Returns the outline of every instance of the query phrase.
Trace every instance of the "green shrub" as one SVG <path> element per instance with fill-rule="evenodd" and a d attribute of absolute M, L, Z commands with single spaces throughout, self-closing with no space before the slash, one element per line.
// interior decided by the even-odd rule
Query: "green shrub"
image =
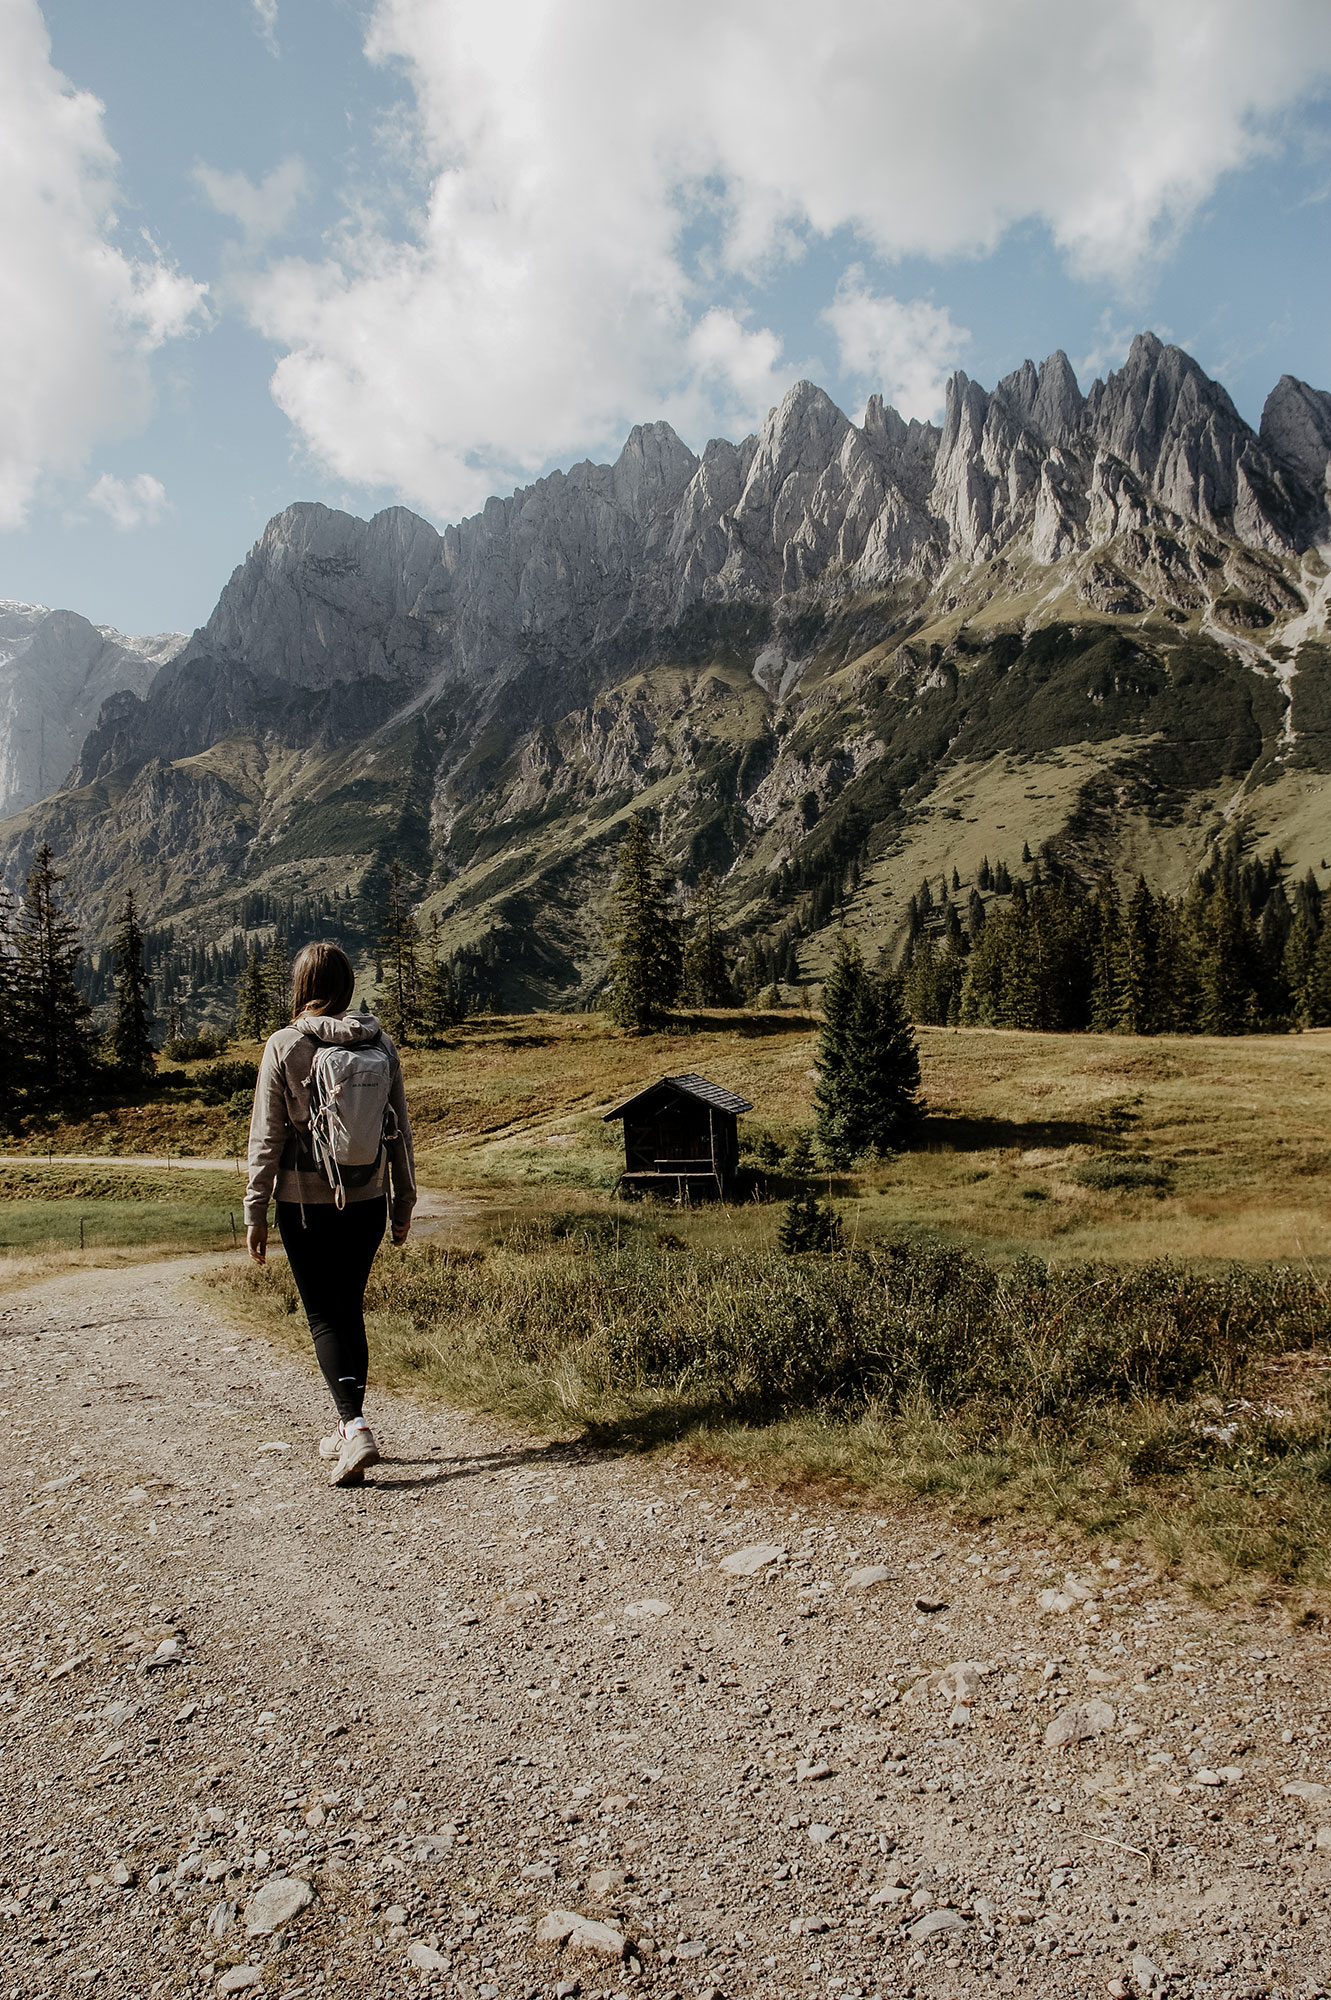
<path fill-rule="evenodd" d="M 1101 1192 L 1149 1192 L 1163 1193 L 1169 1186 L 1172 1178 L 1170 1168 L 1165 1164 L 1134 1156 L 1109 1153 L 1097 1156 L 1073 1169 L 1072 1178 L 1082 1185 Z"/>
<path fill-rule="evenodd" d="M 244 1091 L 252 1095 L 257 1083 L 258 1069 L 254 1062 L 238 1059 L 213 1064 L 195 1076 L 194 1081 L 209 1102 L 221 1103 Z"/>
<path fill-rule="evenodd" d="M 171 1062 L 178 1062 L 208 1059 L 218 1056 L 228 1045 L 228 1037 L 220 1031 L 216 1033 L 203 1033 L 194 1037 L 171 1037 L 164 1042 L 161 1054 Z"/>
<path fill-rule="evenodd" d="M 842 1249 L 842 1233 L 840 1221 L 835 1211 L 818 1200 L 812 1189 L 806 1187 L 803 1192 L 792 1197 L 784 1212 L 778 1238 L 778 1248 L 786 1255 L 809 1253 L 833 1253 Z"/>

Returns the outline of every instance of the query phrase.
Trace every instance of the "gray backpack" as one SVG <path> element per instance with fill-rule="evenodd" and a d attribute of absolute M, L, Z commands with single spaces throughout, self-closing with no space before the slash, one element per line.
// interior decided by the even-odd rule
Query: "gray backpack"
<path fill-rule="evenodd" d="M 310 1074 L 310 1141 L 315 1165 L 334 1190 L 336 1206 L 346 1205 L 346 1189 L 366 1186 L 377 1172 L 384 1143 L 398 1136 L 397 1119 L 389 1100 L 392 1080 L 391 1059 L 377 1035 L 355 1045 L 328 1043 L 311 1034 L 316 1047 Z"/>

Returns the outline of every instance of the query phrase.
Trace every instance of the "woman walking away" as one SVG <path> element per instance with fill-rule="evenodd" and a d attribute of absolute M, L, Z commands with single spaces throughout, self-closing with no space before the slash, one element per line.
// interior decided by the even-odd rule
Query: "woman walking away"
<path fill-rule="evenodd" d="M 276 1193 L 277 1223 L 339 1421 L 336 1432 L 319 1443 L 322 1456 L 334 1460 L 333 1485 L 357 1485 L 381 1455 L 362 1411 L 369 1362 L 363 1299 L 373 1259 L 385 1232 L 388 1205 L 386 1183 L 391 1178 L 391 1233 L 394 1244 L 406 1243 L 416 1196 L 411 1135 L 397 1051 L 373 1015 L 349 1012 L 354 988 L 353 968 L 335 944 L 314 942 L 298 952 L 293 967 L 293 1020 L 268 1038 L 260 1065 L 250 1128 L 245 1216 L 248 1252 L 261 1266 L 266 1260 L 269 1200 Z"/>

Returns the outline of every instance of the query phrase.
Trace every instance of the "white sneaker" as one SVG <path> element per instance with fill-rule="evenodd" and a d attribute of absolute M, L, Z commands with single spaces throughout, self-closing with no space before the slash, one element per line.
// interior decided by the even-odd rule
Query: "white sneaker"
<path fill-rule="evenodd" d="M 367 1469 L 380 1461 L 381 1454 L 371 1431 L 367 1426 L 361 1426 L 349 1434 L 341 1443 L 341 1450 L 331 1478 L 331 1483 L 337 1487 L 361 1483 Z"/>
<path fill-rule="evenodd" d="M 336 1461 L 341 1455 L 348 1433 L 341 1422 L 333 1433 L 320 1438 L 318 1447 L 319 1455 L 326 1460 Z M 358 1428 L 365 1427 L 362 1423 Z"/>

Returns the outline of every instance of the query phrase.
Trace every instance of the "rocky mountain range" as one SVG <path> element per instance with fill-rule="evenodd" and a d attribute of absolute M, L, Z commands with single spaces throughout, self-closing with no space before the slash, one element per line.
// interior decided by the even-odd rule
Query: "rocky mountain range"
<path fill-rule="evenodd" d="M 0 599 L 0 815 L 9 814 L 50 794 L 67 778 L 106 698 L 124 689 L 138 696 L 145 695 L 159 669 L 186 643 L 183 633 L 128 638 L 109 627 L 97 627 L 75 612 Z"/>
<path fill-rule="evenodd" d="M 48 837 L 94 929 L 126 882 L 137 884 L 153 916 L 205 938 L 224 934 L 255 887 L 290 897 L 319 884 L 351 892 L 366 937 L 384 861 L 398 854 L 454 947 L 481 957 L 509 1001 L 574 1001 L 596 987 L 604 961 L 597 911 L 626 811 L 646 806 L 685 881 L 706 864 L 724 876 L 737 929 L 813 973 L 834 911 L 891 943 L 904 895 L 921 878 L 1046 846 L 1083 871 L 1140 867 L 1178 882 L 1226 824 L 1317 868 L 1331 845 L 1327 560 L 1331 539 L 1331 394 L 1283 376 L 1254 431 L 1190 356 L 1144 333 L 1123 366 L 1083 394 L 1064 354 L 1022 367 L 991 390 L 955 375 L 941 427 L 905 420 L 874 397 L 857 426 L 814 384 L 795 385 L 755 436 L 693 453 L 664 422 L 637 427 L 614 463 L 559 471 L 441 532 L 401 507 L 365 521 L 312 504 L 277 515 L 188 643 L 119 641 L 141 669 L 161 643 L 155 674 L 122 672 L 76 755 L 67 784 L 0 826 L 8 876 Z"/>

